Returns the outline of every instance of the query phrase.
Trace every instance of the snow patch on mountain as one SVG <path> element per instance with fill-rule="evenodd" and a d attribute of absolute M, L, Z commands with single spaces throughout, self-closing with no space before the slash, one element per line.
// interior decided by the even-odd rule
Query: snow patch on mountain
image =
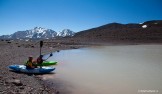
<path fill-rule="evenodd" d="M 143 25 L 142 28 L 147 28 L 147 25 Z"/>

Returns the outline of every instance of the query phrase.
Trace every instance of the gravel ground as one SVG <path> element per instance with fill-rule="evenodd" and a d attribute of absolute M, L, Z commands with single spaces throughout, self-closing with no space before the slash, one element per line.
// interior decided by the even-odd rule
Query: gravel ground
<path fill-rule="evenodd" d="M 58 92 L 55 88 L 48 88 L 47 84 L 40 79 L 42 78 L 38 76 L 40 75 L 30 75 L 22 73 L 16 73 L 12 71 L 8 68 L 9 65 L 16 64 L 24 64 L 24 63 L 28 58 L 28 56 L 32 55 L 35 59 L 38 55 L 39 57 L 39 51 L 40 51 L 39 47 L 39 43 L 33 42 L 25 42 L 9 41 L 0 41 L 0 63 L 0 94 L 59 94 L 59 90 Z M 50 48 L 48 44 L 44 45 L 42 49 L 42 53 L 46 54 L 52 51 L 52 52 L 64 49 L 75 49 L 80 47 L 84 47 L 81 45 L 54 45 L 54 46 L 50 44 Z"/>
<path fill-rule="evenodd" d="M 27 60 L 29 55 L 33 55 L 35 57 L 39 55 L 39 50 L 38 48 L 28 47 L 22 47 L 17 45 L 13 43 L 6 43 L 2 42 L 0 45 L 0 53 L 1 51 L 0 58 L 0 70 L 1 68 L 0 75 L 0 93 L 3 94 L 20 94 L 18 93 L 25 94 L 41 94 L 51 93 L 50 90 L 46 89 L 46 88 L 35 75 L 29 75 L 21 73 L 16 73 L 9 70 L 8 66 L 12 64 L 24 64 L 24 61 Z M 49 51 L 45 46 L 42 50 L 48 52 Z"/>

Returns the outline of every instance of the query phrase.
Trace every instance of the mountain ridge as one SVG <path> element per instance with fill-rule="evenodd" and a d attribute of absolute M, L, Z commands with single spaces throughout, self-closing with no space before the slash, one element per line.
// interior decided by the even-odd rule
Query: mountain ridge
<path fill-rule="evenodd" d="M 71 38 L 73 40 L 71 41 L 75 40 L 78 42 L 99 42 L 150 42 L 154 43 L 156 42 L 161 43 L 162 41 L 162 20 L 150 20 L 152 21 L 148 21 L 141 23 L 130 23 L 126 24 L 116 23 L 111 23 L 107 24 L 97 27 L 82 31 L 75 33 L 69 29 L 65 29 L 58 33 L 57 32 L 50 29 L 43 29 L 39 27 L 35 28 L 34 28 L 37 33 L 35 34 L 32 33 L 35 31 L 30 30 L 26 30 L 26 33 L 24 34 L 21 32 L 23 35 L 28 34 L 27 38 L 31 38 L 36 39 L 40 38 L 47 39 L 52 38 L 56 39 L 62 37 L 60 38 L 65 38 L 62 40 L 67 40 L 68 42 L 68 38 Z M 16 34 L 13 34 L 12 37 L 15 36 L 20 36 L 21 34 L 19 33 L 20 35 Z M 3 38 L 7 37 L 11 37 L 12 36 L 6 35 L 8 36 L 2 36 Z M 45 34 L 44 31 L 48 31 L 48 34 Z M 66 37 L 66 36 L 70 36 L 71 37 Z M 46 36 L 49 35 L 48 37 Z M 41 36 L 43 37 L 40 37 Z"/>
<path fill-rule="evenodd" d="M 127 41 L 136 42 L 145 42 L 154 41 L 152 42 L 161 41 L 162 43 L 162 20 L 151 20 L 153 21 L 148 21 L 141 23 L 130 23 L 128 24 L 112 23 L 104 25 L 94 28 L 86 30 L 79 32 L 76 33 L 74 37 L 75 39 L 79 39 L 88 41 L 97 42 L 114 42 L 112 41 L 123 42 Z"/>
<path fill-rule="evenodd" d="M 65 29 L 60 32 L 59 33 L 51 29 L 48 29 L 40 27 L 34 27 L 34 29 L 31 29 L 22 31 L 18 31 L 12 34 L 8 35 L 4 35 L 0 36 L 0 38 L 7 39 L 29 39 L 27 38 L 32 39 L 46 39 L 58 37 L 59 37 L 74 36 L 75 32 L 74 32 L 69 29 Z"/>

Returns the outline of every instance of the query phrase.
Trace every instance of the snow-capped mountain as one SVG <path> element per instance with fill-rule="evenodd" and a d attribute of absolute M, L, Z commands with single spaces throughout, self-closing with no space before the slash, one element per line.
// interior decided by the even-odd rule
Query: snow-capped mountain
<path fill-rule="evenodd" d="M 63 36 L 61 37 L 70 36 L 74 36 L 75 32 L 74 32 L 69 29 L 65 29 L 63 30 L 56 35 L 59 36 Z"/>
<path fill-rule="evenodd" d="M 19 39 L 29 38 L 34 39 L 41 39 L 39 38 L 44 39 L 53 38 L 59 36 L 60 37 L 73 36 L 75 33 L 72 31 L 68 29 L 64 29 L 63 31 L 58 33 L 55 31 L 50 29 L 46 29 L 41 27 L 36 27 L 33 29 L 22 31 L 18 31 L 10 35 L 6 35 L 0 36 L 0 38 L 4 38 Z"/>

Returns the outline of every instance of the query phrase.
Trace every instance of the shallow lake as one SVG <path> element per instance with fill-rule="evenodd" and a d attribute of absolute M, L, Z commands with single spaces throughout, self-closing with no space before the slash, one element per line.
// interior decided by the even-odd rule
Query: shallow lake
<path fill-rule="evenodd" d="M 162 94 L 162 45 L 129 45 L 127 46 L 102 46 L 85 48 L 68 50 L 63 50 L 59 52 L 54 53 L 53 58 L 52 56 L 49 60 L 59 61 L 57 62 L 59 62 L 57 66 L 56 67 L 55 74 L 49 76 L 47 75 L 44 76 L 45 79 L 59 79 L 60 82 L 65 82 L 66 89 L 69 91 L 69 94 Z"/>

